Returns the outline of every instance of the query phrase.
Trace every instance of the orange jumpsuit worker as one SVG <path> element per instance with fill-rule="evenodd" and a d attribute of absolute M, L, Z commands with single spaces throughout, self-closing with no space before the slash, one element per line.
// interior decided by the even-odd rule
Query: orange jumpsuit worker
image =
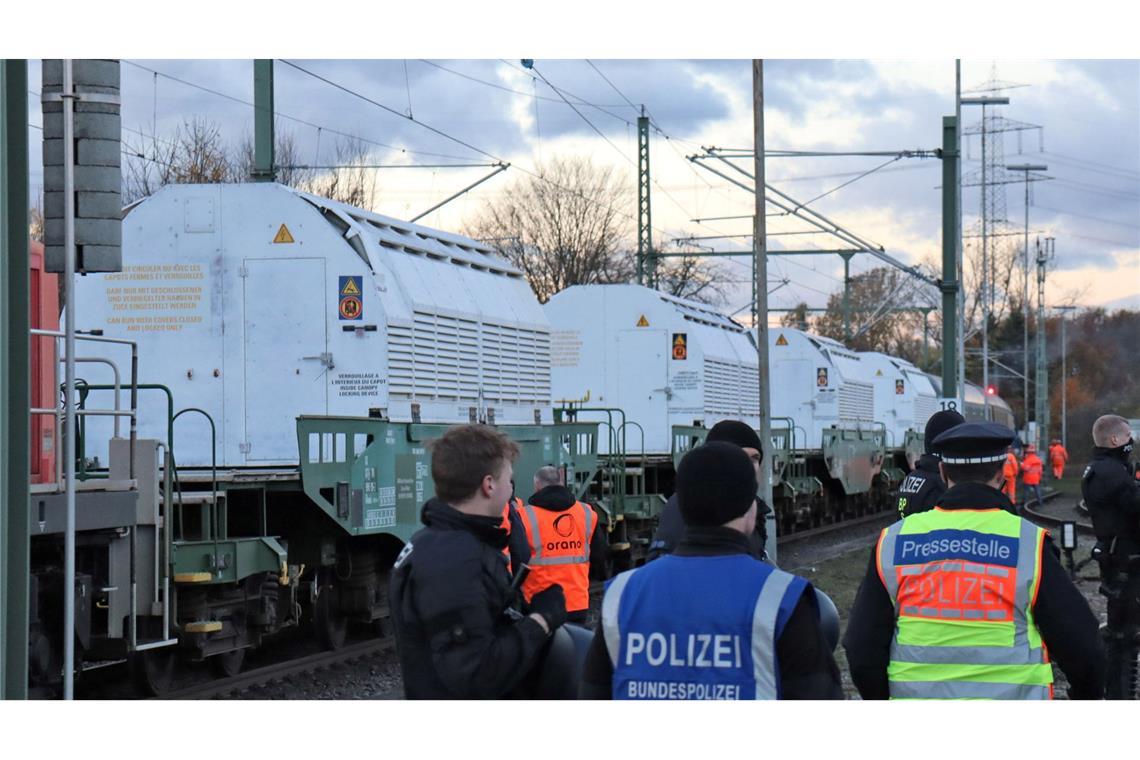
<path fill-rule="evenodd" d="M 1052 472 L 1054 480 L 1061 480 L 1064 467 L 1068 459 L 1068 455 L 1067 451 L 1059 439 L 1054 439 L 1049 449 L 1049 457 L 1052 468 Z"/>
<path fill-rule="evenodd" d="M 1006 461 L 1003 467 L 1004 485 L 1002 491 L 1009 499 L 1012 504 L 1016 504 L 1016 486 L 1017 478 L 1020 468 L 1018 461 L 1011 447 L 1007 448 Z"/>
<path fill-rule="evenodd" d="M 1037 454 L 1035 446 L 1031 444 L 1026 447 L 1026 453 L 1021 465 L 1024 483 L 1026 487 L 1026 501 L 1028 505 L 1028 494 L 1029 488 L 1033 490 L 1037 504 L 1041 506 L 1042 502 L 1040 483 L 1044 468 L 1043 462 Z"/>

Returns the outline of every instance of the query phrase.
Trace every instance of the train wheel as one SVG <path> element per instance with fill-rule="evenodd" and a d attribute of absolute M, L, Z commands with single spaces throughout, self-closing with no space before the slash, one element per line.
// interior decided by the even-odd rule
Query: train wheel
<path fill-rule="evenodd" d="M 323 649 L 328 650 L 340 649 L 346 641 L 348 622 L 347 618 L 339 609 L 339 602 L 336 587 L 331 585 L 323 585 L 314 606 L 313 617 L 316 636 Z"/>
<path fill-rule="evenodd" d="M 177 665 L 177 652 L 175 647 L 170 646 L 133 653 L 130 658 L 131 674 L 137 688 L 144 694 L 150 696 L 159 696 L 170 691 Z"/>
<path fill-rule="evenodd" d="M 211 667 L 217 676 L 228 678 L 236 676 L 242 669 L 247 650 L 245 647 L 209 657 Z"/>

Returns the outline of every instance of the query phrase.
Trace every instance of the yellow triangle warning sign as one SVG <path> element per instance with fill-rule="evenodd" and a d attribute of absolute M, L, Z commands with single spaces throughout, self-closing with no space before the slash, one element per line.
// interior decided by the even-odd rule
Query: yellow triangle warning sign
<path fill-rule="evenodd" d="M 285 224 L 282 224 L 272 242 L 276 244 L 287 243 L 294 243 L 295 241 Z"/>
<path fill-rule="evenodd" d="M 877 377 L 881 377 L 883 374 L 881 370 L 882 369 L 880 369 L 876 371 L 876 375 Z"/>
<path fill-rule="evenodd" d="M 351 277 L 347 278 L 344 286 L 341 291 L 341 296 L 351 295 L 356 296 L 360 295 L 360 289 L 357 287 L 355 278 Z"/>
<path fill-rule="evenodd" d="M 649 323 L 645 316 L 641 315 L 636 325 L 638 327 L 648 327 Z"/>
<path fill-rule="evenodd" d="M 780 346 L 787 346 L 788 342 L 783 334 L 780 334 L 776 340 L 775 345 Z"/>

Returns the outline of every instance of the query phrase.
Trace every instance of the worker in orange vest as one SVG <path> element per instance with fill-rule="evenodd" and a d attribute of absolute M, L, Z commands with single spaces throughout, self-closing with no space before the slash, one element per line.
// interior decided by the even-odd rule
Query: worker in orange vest
<path fill-rule="evenodd" d="M 604 580 L 607 549 L 605 526 L 599 526 L 599 514 L 591 505 L 578 501 L 573 494 L 562 482 L 562 471 L 557 467 L 550 465 L 539 468 L 534 477 L 535 493 L 519 511 L 532 555 L 528 561 L 529 571 L 521 587 L 524 598 L 528 603 L 533 596 L 553 584 L 559 584 L 564 590 L 569 622 L 587 623 L 590 576 Z"/>
<path fill-rule="evenodd" d="M 1007 496 L 1012 504 L 1016 504 L 1016 484 L 1020 466 L 1011 446 L 1007 450 L 1005 463 L 1003 467 L 1004 484 L 1001 491 Z"/>
<path fill-rule="evenodd" d="M 1051 444 L 1048 452 L 1050 461 L 1052 468 L 1052 475 L 1055 480 L 1061 480 L 1064 467 L 1068 459 L 1068 455 L 1067 451 L 1059 439 L 1054 439 Z"/>
<path fill-rule="evenodd" d="M 530 559 L 530 550 L 521 516 L 521 511 L 524 505 L 522 499 L 514 495 L 514 481 L 512 480 L 512 496 L 505 505 L 502 513 L 500 527 L 507 531 L 508 543 L 502 550 L 507 566 L 508 572 L 513 575 L 518 569 Z"/>
<path fill-rule="evenodd" d="M 1023 476 L 1023 481 L 1026 487 L 1026 507 L 1028 503 L 1028 491 L 1032 488 L 1038 507 L 1043 503 L 1040 488 L 1040 483 L 1044 470 L 1044 465 L 1037 453 L 1035 445 L 1029 444 L 1026 448 L 1026 453 L 1021 465 Z"/>

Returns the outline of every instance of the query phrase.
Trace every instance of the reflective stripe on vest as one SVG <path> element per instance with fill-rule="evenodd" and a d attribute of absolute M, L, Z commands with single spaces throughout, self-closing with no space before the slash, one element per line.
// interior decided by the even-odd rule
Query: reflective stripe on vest
<path fill-rule="evenodd" d="M 779 699 L 780 687 L 776 643 L 789 617 L 808 585 L 804 580 L 743 555 L 707 557 L 680 557 L 669 555 L 643 567 L 620 574 L 608 583 L 601 609 L 601 630 L 613 667 L 612 696 L 617 699 Z"/>
<path fill-rule="evenodd" d="M 1052 696 L 1052 668 L 1031 611 L 1040 581 L 1040 560 L 1045 531 L 1003 510 L 935 510 L 897 522 L 882 532 L 876 554 L 878 573 L 895 605 L 896 629 L 891 645 L 888 672 L 891 698 L 1048 699 Z"/>
<path fill-rule="evenodd" d="M 534 506 L 529 504 L 525 505 L 523 513 L 525 517 L 528 536 L 531 541 L 533 553 L 529 565 L 533 567 L 569 564 L 581 564 L 588 563 L 590 558 L 590 541 L 595 520 L 593 510 L 577 501 L 570 509 L 578 508 L 584 513 L 585 535 L 580 554 L 560 556 L 549 556 L 545 550 L 544 544 Z"/>
<path fill-rule="evenodd" d="M 539 508 L 541 516 L 533 505 L 527 503 L 520 512 L 532 551 L 529 563 L 530 571 L 522 586 L 523 597 L 529 602 L 534 594 L 554 583 L 561 584 L 565 595 L 568 611 L 574 612 L 589 609 L 589 578 L 590 542 L 597 523 L 593 508 L 580 502 L 576 502 L 567 509 L 559 512 Z M 573 524 L 568 540 L 553 529 L 564 519 L 570 519 Z M 574 546 L 576 536 L 581 530 L 581 546 Z"/>

